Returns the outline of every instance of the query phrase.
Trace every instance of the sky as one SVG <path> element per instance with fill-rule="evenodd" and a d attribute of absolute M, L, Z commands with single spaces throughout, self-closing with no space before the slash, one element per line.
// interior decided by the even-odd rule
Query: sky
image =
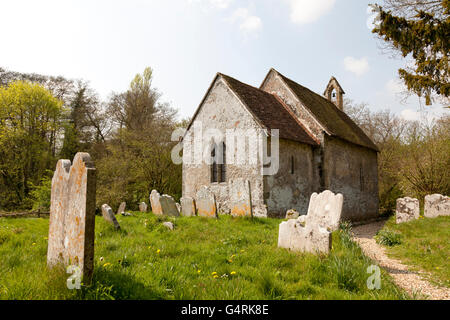
<path fill-rule="evenodd" d="M 136 73 L 141 73 L 147 65 L 154 70 L 153 84 L 163 95 L 161 99 L 179 110 L 180 119 L 192 116 L 217 72 L 226 74 L 258 88 L 268 71 L 273 67 L 286 76 L 322 95 L 331 75 L 336 77 L 346 93 L 345 97 L 359 103 L 367 103 L 372 111 L 388 109 L 406 119 L 413 120 L 445 112 L 441 105 L 423 106 L 415 96 L 404 101 L 397 70 L 406 65 L 403 59 L 395 58 L 381 49 L 381 42 L 369 31 L 371 16 L 367 5 L 378 0 L 142 0 L 16 0 L 0 2 L 0 67 L 13 71 L 43 74 L 85 79 L 106 100 L 111 93 L 125 91 Z"/>

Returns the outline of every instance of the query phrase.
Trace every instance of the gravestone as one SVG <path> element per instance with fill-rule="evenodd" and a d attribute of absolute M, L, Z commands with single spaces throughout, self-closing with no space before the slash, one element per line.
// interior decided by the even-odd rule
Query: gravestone
<path fill-rule="evenodd" d="M 327 190 L 319 194 L 315 193 L 314 192 L 311 196 L 308 209 L 307 218 L 306 218 L 308 222 L 315 223 L 321 227 L 326 229 L 330 231 L 334 231 L 338 229 L 340 223 L 343 204 L 343 194 L 335 194 L 328 190 Z"/>
<path fill-rule="evenodd" d="M 231 209 L 231 215 L 235 217 L 252 217 L 252 209 L 250 189 L 250 185 L 249 180 L 239 179 L 229 181 L 230 204 L 229 205 Z"/>
<path fill-rule="evenodd" d="M 297 219 L 300 215 L 300 213 L 294 209 L 291 209 L 286 212 L 285 220 L 286 219 Z"/>
<path fill-rule="evenodd" d="M 79 267 L 83 275 L 83 282 L 87 284 L 91 281 L 93 271 L 95 224 L 96 180 L 96 170 L 89 154 L 85 153 L 76 153 L 72 163 L 68 160 L 59 160 L 56 167 L 52 180 L 50 215 L 47 258 L 47 265 L 51 268 L 60 264 L 67 266 L 74 265 Z"/>
<path fill-rule="evenodd" d="M 297 218 L 282 222 L 279 227 L 278 246 L 284 248 L 295 251 L 329 254 L 332 244 L 332 232 L 338 229 L 342 213 L 343 199 L 343 195 L 339 194 L 335 195 L 332 191 L 326 190 L 320 194 L 314 193 L 311 196 L 307 215 L 302 215 Z"/>
<path fill-rule="evenodd" d="M 429 195 L 425 196 L 424 212 L 424 216 L 428 218 L 433 218 L 441 216 L 450 216 L 450 197 L 439 194 Z"/>
<path fill-rule="evenodd" d="M 302 225 L 302 223 L 294 218 L 290 220 L 280 223 L 279 230 L 278 247 L 285 248 L 294 251 L 327 254 L 330 252 L 332 243 L 332 236 L 331 232 L 317 225 L 311 224 Z"/>
<path fill-rule="evenodd" d="M 116 230 L 118 230 L 120 229 L 120 225 L 117 220 L 114 214 L 112 209 L 109 205 L 105 204 L 103 204 L 101 208 L 102 212 L 102 215 L 105 220 L 113 225 Z"/>
<path fill-rule="evenodd" d="M 125 213 L 126 206 L 126 202 L 122 202 L 119 207 L 117 213 L 118 215 L 121 214 Z"/>
<path fill-rule="evenodd" d="M 145 202 L 141 202 L 139 205 L 139 208 L 140 212 L 146 213 L 148 208 L 147 204 Z"/>
<path fill-rule="evenodd" d="M 210 191 L 208 187 L 204 186 L 200 188 L 196 194 L 196 199 L 197 215 L 203 217 L 217 218 L 217 207 L 215 198 L 214 194 Z"/>
<path fill-rule="evenodd" d="M 156 215 L 163 215 L 160 202 L 160 195 L 156 190 L 152 190 L 151 194 L 150 195 L 150 201 L 152 209 L 152 212 Z"/>
<path fill-rule="evenodd" d="M 396 204 L 396 223 L 398 224 L 410 221 L 417 219 L 419 219 L 420 213 L 419 200 L 414 198 L 406 197 L 405 198 L 401 198 L 397 199 Z"/>
<path fill-rule="evenodd" d="M 183 197 L 180 199 L 181 207 L 181 214 L 184 216 L 189 216 L 187 217 L 195 216 L 196 214 L 196 209 L 194 199 L 190 197 Z"/>
<path fill-rule="evenodd" d="M 179 212 L 175 202 L 173 198 L 169 195 L 164 195 L 160 197 L 160 203 L 162 211 L 163 214 L 169 216 L 179 216 Z"/>

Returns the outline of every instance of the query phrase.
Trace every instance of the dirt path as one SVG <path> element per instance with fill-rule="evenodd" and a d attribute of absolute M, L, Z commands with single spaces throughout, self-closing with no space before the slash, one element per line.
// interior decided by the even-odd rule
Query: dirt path
<path fill-rule="evenodd" d="M 354 237 L 355 241 L 359 244 L 365 254 L 373 260 L 377 262 L 379 266 L 385 269 L 392 277 L 397 285 L 405 290 L 411 295 L 425 296 L 429 299 L 436 300 L 450 300 L 450 289 L 443 287 L 438 287 L 432 284 L 421 277 L 420 274 L 427 274 L 421 271 L 419 272 L 408 270 L 408 267 L 397 260 L 391 259 L 387 256 L 383 247 L 377 244 L 373 238 L 377 232 L 382 228 L 385 222 L 381 221 L 359 226 L 353 227 Z"/>

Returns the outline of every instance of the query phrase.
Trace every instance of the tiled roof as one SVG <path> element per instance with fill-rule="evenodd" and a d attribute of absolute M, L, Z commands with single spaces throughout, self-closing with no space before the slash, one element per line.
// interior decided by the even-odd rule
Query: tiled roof
<path fill-rule="evenodd" d="M 330 135 L 335 136 L 358 145 L 378 151 L 377 146 L 372 141 L 354 121 L 344 112 L 339 109 L 330 101 L 324 97 L 306 88 L 277 72 L 282 78 L 286 84 L 293 92 L 306 108 L 308 108 L 313 115 L 326 130 Z"/>
<path fill-rule="evenodd" d="M 297 121 L 291 114 L 275 96 L 255 87 L 248 85 L 226 75 L 220 74 L 221 76 L 259 122 L 263 126 L 268 129 L 279 129 L 279 136 L 282 138 L 300 142 L 312 145 L 318 145 L 318 144 Z"/>

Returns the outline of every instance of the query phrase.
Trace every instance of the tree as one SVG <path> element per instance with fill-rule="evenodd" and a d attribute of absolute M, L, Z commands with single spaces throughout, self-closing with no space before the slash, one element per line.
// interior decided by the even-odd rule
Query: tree
<path fill-rule="evenodd" d="M 8 87 L 0 87 L 0 207 L 14 207 L 27 206 L 27 203 L 31 185 L 38 184 L 48 168 L 54 167 L 55 161 L 54 153 L 57 137 L 61 133 L 63 113 L 64 115 L 63 103 L 42 86 L 25 81 L 11 82 Z"/>
<path fill-rule="evenodd" d="M 449 63 L 450 11 L 450 0 L 439 1 L 427 0 L 386 0 L 386 10 L 381 6 L 375 4 L 375 10 L 379 11 L 378 24 L 372 31 L 404 57 L 411 56 L 415 66 L 399 69 L 399 75 L 405 84 L 408 90 L 416 94 L 420 97 L 425 97 L 427 106 L 431 104 L 432 96 L 435 95 L 448 101 L 450 93 L 449 76 L 450 78 Z"/>
<path fill-rule="evenodd" d="M 108 157 L 103 157 L 97 162 L 99 186 L 97 199 L 102 203 L 107 203 L 111 205 L 117 205 L 122 201 L 127 201 L 131 207 L 136 206 L 139 201 L 147 201 L 152 189 L 157 189 L 161 192 L 171 194 L 177 198 L 181 196 L 181 167 L 174 164 L 171 159 L 171 151 L 175 144 L 171 139 L 171 135 L 177 124 L 176 119 L 176 112 L 168 104 L 160 102 L 161 94 L 151 86 L 153 76 L 151 68 L 146 68 L 143 73 L 135 76 L 126 92 L 115 94 L 111 97 L 107 110 L 108 117 L 114 125 L 114 131 L 106 143 Z"/>

